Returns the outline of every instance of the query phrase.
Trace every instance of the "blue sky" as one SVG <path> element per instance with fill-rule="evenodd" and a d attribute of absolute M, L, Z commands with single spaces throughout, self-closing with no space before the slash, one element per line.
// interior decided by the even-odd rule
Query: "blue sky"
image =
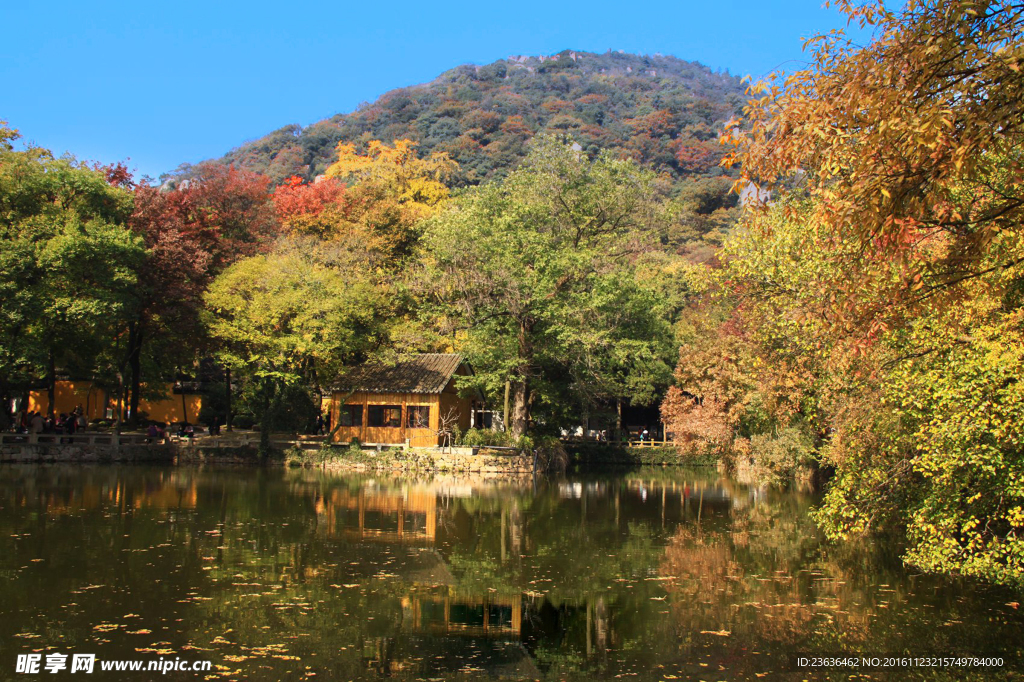
<path fill-rule="evenodd" d="M 463 63 L 488 63 L 512 54 L 547 55 L 566 49 L 670 54 L 742 75 L 762 75 L 780 67 L 794 71 L 806 60 L 801 38 L 844 25 L 844 17 L 814 0 L 677 2 L 468 2 L 250 3 L 184 0 L 134 3 L 55 0 L 48 3 L 19 1 L 4 9 L 6 28 L 0 46 L 0 114 L 26 138 L 59 154 L 69 150 L 79 158 L 107 162 L 130 159 L 129 166 L 154 177 L 179 165 L 221 155 L 233 147 L 289 123 L 308 124 L 374 99 L 392 88 L 428 81 L 443 71 Z"/>

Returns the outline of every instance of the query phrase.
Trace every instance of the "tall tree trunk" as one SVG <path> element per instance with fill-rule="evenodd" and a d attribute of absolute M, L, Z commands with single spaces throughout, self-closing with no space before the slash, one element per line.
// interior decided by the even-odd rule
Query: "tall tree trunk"
<path fill-rule="evenodd" d="M 50 419 L 54 419 L 55 413 L 55 359 L 53 351 L 51 347 L 48 357 L 48 377 L 47 381 L 48 407 L 48 415 Z"/>
<path fill-rule="evenodd" d="M 229 433 L 233 430 L 232 426 L 233 420 L 232 399 L 232 395 L 231 372 L 230 367 L 225 367 L 225 380 L 227 404 L 226 425 L 226 429 Z"/>
<path fill-rule="evenodd" d="M 185 391 L 186 389 L 184 380 L 182 380 L 181 385 L 181 396 L 183 412 L 183 423 L 189 423 L 189 418 L 186 399 Z"/>
<path fill-rule="evenodd" d="M 12 410 L 12 400 L 6 382 L 2 382 L 2 388 L 0 388 L 0 401 L 2 401 L 2 411 L 0 411 L 0 430 L 9 430 L 14 423 L 15 416 Z"/>
<path fill-rule="evenodd" d="M 529 417 L 531 401 L 527 382 L 532 362 L 532 342 L 531 335 L 534 324 L 532 319 L 527 317 L 520 320 L 520 326 L 518 336 L 518 352 L 520 365 L 518 369 L 518 375 L 511 383 L 512 400 L 511 431 L 512 435 L 518 438 L 526 434 L 529 424 Z"/>
<path fill-rule="evenodd" d="M 266 463 L 269 459 L 271 446 L 270 441 L 274 420 L 274 413 L 277 407 L 276 388 L 263 383 L 260 390 L 260 405 L 261 409 L 260 420 L 260 434 L 259 457 L 261 463 Z"/>
<path fill-rule="evenodd" d="M 514 437 L 519 437 L 525 435 L 528 429 L 529 419 L 529 394 L 526 377 L 520 377 L 511 384 L 512 401 L 511 432 Z"/>
<path fill-rule="evenodd" d="M 120 446 L 120 436 L 122 428 L 122 423 L 125 387 L 123 365 L 117 372 L 118 382 L 118 390 L 116 404 L 114 431 L 112 440 L 114 452 L 119 454 Z"/>
<path fill-rule="evenodd" d="M 268 419 L 261 420 L 260 429 L 260 438 L 258 455 L 261 463 L 265 463 L 269 460 L 270 452 L 270 431 Z"/>
<path fill-rule="evenodd" d="M 143 343 L 143 323 L 139 321 L 129 325 L 129 366 L 131 374 L 131 383 L 129 397 L 129 413 L 131 421 L 137 422 L 140 399 L 141 373 L 141 351 Z"/>
<path fill-rule="evenodd" d="M 509 423 L 510 413 L 509 409 L 510 401 L 510 383 L 507 379 L 505 383 L 504 404 L 502 416 L 502 423 L 503 431 L 510 431 L 510 421 Z"/>

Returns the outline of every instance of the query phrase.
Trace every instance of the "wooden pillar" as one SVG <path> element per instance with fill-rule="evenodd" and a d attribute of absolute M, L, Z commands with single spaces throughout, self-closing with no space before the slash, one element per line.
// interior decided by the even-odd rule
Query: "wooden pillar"
<path fill-rule="evenodd" d="M 368 394 L 363 392 L 362 399 L 362 415 L 360 429 L 360 435 L 359 439 L 361 443 L 366 441 L 366 434 L 368 419 Z"/>
<path fill-rule="evenodd" d="M 407 436 L 408 412 L 408 394 L 403 394 L 401 406 L 400 427 L 400 442 L 405 443 Z"/>

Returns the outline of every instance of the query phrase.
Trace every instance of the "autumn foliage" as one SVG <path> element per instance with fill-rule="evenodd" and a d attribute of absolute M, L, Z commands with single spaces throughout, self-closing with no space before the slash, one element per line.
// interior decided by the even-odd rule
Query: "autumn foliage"
<path fill-rule="evenodd" d="M 837 32 L 811 40 L 813 63 L 810 69 L 754 85 L 745 120 L 723 135 L 743 173 L 738 185 L 771 190 L 771 200 L 746 212 L 741 230 L 727 240 L 709 297 L 693 306 L 699 334 L 682 333 L 676 386 L 662 406 L 667 421 L 682 433 L 707 440 L 732 437 L 740 459 L 781 469 L 798 465 L 810 449 L 836 472 L 816 519 L 830 537 L 841 540 L 872 533 L 904 532 L 909 543 L 903 559 L 923 570 L 958 573 L 1019 585 L 1024 567 L 1024 459 L 1024 393 L 1019 389 L 1024 372 L 1024 154 L 1023 6 L 1008 2 L 911 0 L 899 11 L 878 3 L 838 3 L 854 22 L 874 28 L 874 40 L 861 48 Z"/>
<path fill-rule="evenodd" d="M 839 31 L 811 40 L 814 68 L 752 86 L 755 97 L 745 111 L 748 128 L 736 124 L 723 139 L 736 148 L 727 162 L 742 162 L 741 184 L 751 181 L 769 189 L 782 189 L 794 178 L 805 184 L 814 200 L 814 222 L 860 243 L 858 258 L 848 264 L 851 274 L 863 280 L 877 276 L 879 261 L 892 260 L 901 264 L 901 277 L 887 286 L 886 296 L 909 305 L 980 273 L 983 255 L 992 253 L 1002 235 L 1019 232 L 1024 221 L 1024 159 L 1020 152 L 1024 114 L 1024 49 L 1021 44 L 1024 17 L 1019 3 L 964 0 L 948 3 L 912 0 L 901 10 L 891 10 L 879 1 L 856 6 L 846 0 L 837 3 L 853 22 L 874 27 L 877 37 L 866 49 L 853 45 Z M 876 333 L 890 325 L 888 305 L 864 305 L 850 297 L 851 321 Z M 998 262 L 998 268 L 1014 264 L 1011 256 Z"/>

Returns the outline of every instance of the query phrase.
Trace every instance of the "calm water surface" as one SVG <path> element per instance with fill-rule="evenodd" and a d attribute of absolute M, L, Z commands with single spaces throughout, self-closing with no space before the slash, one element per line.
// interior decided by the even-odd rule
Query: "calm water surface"
<path fill-rule="evenodd" d="M 1007 661 L 1000 672 L 860 671 L 861 679 L 1023 679 L 1024 615 L 1013 592 L 915 574 L 901 568 L 895 548 L 824 544 L 807 514 L 816 500 L 810 493 L 763 490 L 742 485 L 708 470 L 646 469 L 614 474 L 503 482 L 454 477 L 419 479 L 317 472 L 113 467 L 6 466 L 0 477 L 0 679 L 33 679 L 14 672 L 17 653 L 96 653 L 98 660 L 175 658 L 213 661 L 212 673 L 108 673 L 106 679 L 612 679 L 849 679 L 851 672 L 797 672 L 791 660 L 796 653 L 914 654 L 992 653 Z M 35 678 L 105 679 L 98 669 L 92 676 L 42 673 Z"/>

